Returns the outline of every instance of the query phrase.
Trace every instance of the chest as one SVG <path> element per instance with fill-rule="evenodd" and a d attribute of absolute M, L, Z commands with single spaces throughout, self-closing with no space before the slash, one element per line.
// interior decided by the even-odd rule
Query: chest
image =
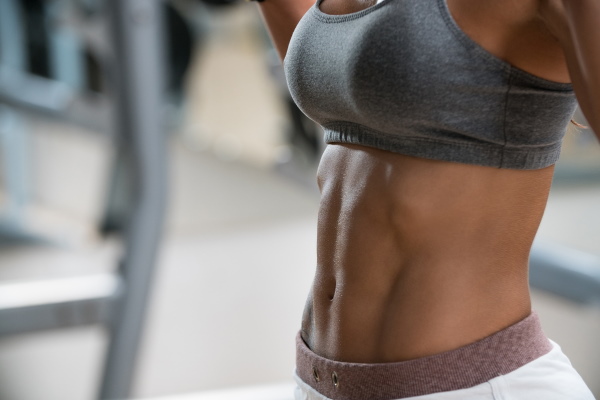
<path fill-rule="evenodd" d="M 569 83 L 570 79 L 562 49 L 558 42 L 550 33 L 538 15 L 541 0 L 447 0 L 448 9 L 459 27 L 474 41 L 490 53 L 507 62 L 532 74 L 548 80 Z M 323 0 L 320 5 L 320 10 L 326 14 L 339 15 L 354 13 L 370 7 L 381 1 L 396 1 L 392 0 Z"/>

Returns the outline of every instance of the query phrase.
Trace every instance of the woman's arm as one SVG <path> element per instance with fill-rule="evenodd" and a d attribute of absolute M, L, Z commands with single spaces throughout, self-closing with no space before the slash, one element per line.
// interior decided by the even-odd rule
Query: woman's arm
<path fill-rule="evenodd" d="M 296 26 L 302 17 L 315 2 L 315 0 L 265 0 L 260 3 L 260 12 L 269 32 L 276 49 L 282 61 L 285 57 L 292 34 Z"/>
<path fill-rule="evenodd" d="M 541 0 L 540 14 L 547 26 L 560 42 L 564 51 L 570 75 L 579 104 L 586 118 L 600 140 L 600 0 Z"/>

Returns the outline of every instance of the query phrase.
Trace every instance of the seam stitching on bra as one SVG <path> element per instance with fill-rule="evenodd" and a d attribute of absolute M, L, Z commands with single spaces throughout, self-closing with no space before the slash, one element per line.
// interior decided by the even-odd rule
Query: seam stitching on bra
<path fill-rule="evenodd" d="M 360 18 L 370 13 L 376 9 L 380 8 L 383 4 L 389 1 L 383 1 L 374 5 L 361 10 L 354 13 L 346 14 L 327 14 L 321 11 L 319 7 L 323 0 L 317 0 L 313 6 L 312 11 L 313 16 L 323 22 L 328 23 L 337 23 L 344 22 Z"/>
<path fill-rule="evenodd" d="M 505 70 L 509 69 L 521 78 L 539 86 L 538 88 L 561 92 L 568 94 L 573 93 L 573 89 L 572 84 L 552 81 L 537 76 L 513 66 L 487 50 L 478 43 L 469 37 L 458 25 L 453 18 L 451 14 L 446 0 L 437 0 L 442 17 L 449 29 L 452 33 L 466 49 L 474 51 L 479 57 L 494 63 Z"/>
<path fill-rule="evenodd" d="M 506 142 L 506 138 L 504 138 L 504 143 L 500 144 L 488 143 L 466 143 L 461 141 L 457 141 L 438 139 L 434 139 L 426 137 L 416 136 L 411 136 L 401 135 L 402 139 L 405 139 L 421 141 L 432 143 L 442 143 L 446 144 L 486 149 L 495 148 L 502 150 L 506 149 L 511 152 L 515 152 L 528 153 L 533 150 L 549 148 L 548 152 L 553 152 L 556 150 L 553 148 L 561 142 L 555 142 L 539 146 L 540 145 L 519 146 L 525 148 L 513 147 L 509 146 Z M 320 125 L 324 128 L 330 130 L 334 130 L 338 127 L 351 126 L 361 129 L 367 134 L 374 135 L 381 134 L 389 137 L 395 135 L 371 128 L 364 125 L 349 121 L 331 121 Z"/>
<path fill-rule="evenodd" d="M 421 141 L 432 143 L 439 143 L 480 148 L 488 148 L 493 147 L 502 148 L 505 144 L 484 143 L 480 144 L 472 143 L 465 143 L 461 141 L 457 141 L 440 139 L 435 139 L 419 136 L 413 136 L 401 135 L 402 139 L 405 139 Z M 361 124 L 349 121 L 335 121 L 322 124 L 322 127 L 329 130 L 334 130 L 338 127 L 351 126 L 362 129 L 364 133 L 375 136 L 379 134 L 386 136 L 392 136 L 392 134 L 374 129 Z"/>
<path fill-rule="evenodd" d="M 506 90 L 505 98 L 503 122 L 503 129 L 504 143 L 502 147 L 500 164 L 499 168 L 502 168 L 504 165 L 505 152 L 507 148 L 508 139 L 507 130 L 507 119 L 508 109 L 509 97 L 512 86 L 512 68 L 509 72 L 507 87 L 507 92 Z"/>
<path fill-rule="evenodd" d="M 456 23 L 451 15 L 447 4 L 447 0 L 437 0 L 440 13 L 446 25 L 456 39 L 462 44 L 464 48 L 477 54 L 477 56 L 505 70 L 511 65 L 509 65 L 487 51 L 472 39 L 469 38 L 466 34 Z"/>

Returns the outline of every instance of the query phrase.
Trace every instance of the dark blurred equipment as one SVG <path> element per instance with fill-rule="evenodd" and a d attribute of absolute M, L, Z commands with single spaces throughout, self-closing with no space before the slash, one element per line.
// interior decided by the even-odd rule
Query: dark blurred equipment
<path fill-rule="evenodd" d="M 99 0 L 60 1 L 28 0 L 19 3 L 12 0 L 7 0 L 0 8 L 5 7 L 6 33 L 2 37 L 7 47 L 24 46 L 21 66 L 5 72 L 5 89 L 0 92 L 0 100 L 16 106 L 34 107 L 38 112 L 87 127 L 97 131 L 110 131 L 110 106 L 106 100 L 109 90 L 110 71 L 112 67 L 108 61 L 114 55 L 107 40 L 108 28 L 103 19 L 106 10 L 103 2 Z M 173 2 L 161 2 L 166 24 L 166 40 L 167 100 L 177 109 L 183 102 L 183 88 L 185 75 L 190 64 L 193 51 L 203 44 L 206 32 L 198 23 L 185 18 Z M 127 192 L 131 176 L 129 159 L 122 146 L 117 145 L 104 217 L 99 224 L 99 230 L 105 235 L 123 232 L 123 220 L 128 213 L 129 198 Z M 14 64 L 16 57 L 8 51 L 2 51 L 0 45 L 0 64 Z M 20 31 L 23 43 L 14 42 L 14 36 Z M 15 70 L 21 73 L 11 77 Z M 2 99 L 3 92 L 10 94 Z"/>
<path fill-rule="evenodd" d="M 96 21 L 103 8 L 100 0 L 81 0 L 70 6 L 66 1 L 50 2 L 43 0 L 20 0 L 20 12 L 27 50 L 26 71 L 33 75 L 60 80 L 58 75 L 64 75 L 68 72 L 72 75 L 85 76 L 81 89 L 97 92 L 102 91 L 100 64 L 99 58 L 104 56 L 84 42 L 73 36 L 78 26 L 70 26 L 64 12 L 75 12 L 78 24 Z M 169 2 L 162 2 L 166 16 L 166 39 L 168 67 L 169 72 L 167 86 L 170 91 L 181 95 L 183 79 L 190 63 L 193 47 L 203 41 L 202 31 L 193 32 L 189 21 Z M 77 59 L 77 62 L 61 71 L 55 60 L 57 57 Z M 70 40 L 78 43 L 68 49 L 59 41 Z M 226 0 L 213 0 L 208 2 L 212 4 L 233 3 Z"/>
<path fill-rule="evenodd" d="M 48 78 L 50 77 L 49 72 L 48 51 L 47 40 L 49 36 L 46 23 L 45 3 L 41 0 L 21 0 L 22 10 L 22 17 L 24 20 L 24 26 L 26 31 L 27 43 L 28 65 L 28 71 L 33 74 Z"/>
<path fill-rule="evenodd" d="M 105 11 L 105 2 L 101 0 L 59 0 L 50 2 L 43 0 L 3 0 L 0 5 L 3 16 L 0 16 L 0 63 L 3 73 L 0 79 L 5 88 L 0 94 L 0 100 L 8 104 L 33 106 L 43 113 L 100 131 L 110 130 L 107 124 L 108 106 L 98 94 L 106 94 L 110 66 L 108 61 L 112 56 L 110 46 L 107 42 L 108 28 L 103 18 Z M 181 1 L 160 1 L 164 9 L 166 28 L 167 87 L 169 100 L 178 105 L 182 102 L 184 77 L 191 60 L 192 52 L 204 43 L 206 29 L 184 16 L 174 4 Z M 7 90 L 12 96 L 2 96 Z"/>
<path fill-rule="evenodd" d="M 199 0 L 208 5 L 217 7 L 228 6 L 234 4 L 238 2 L 238 0 Z"/>
<path fill-rule="evenodd" d="M 168 77 L 168 89 L 181 101 L 183 94 L 183 86 L 184 78 L 190 63 L 193 49 L 196 42 L 200 42 L 204 38 L 200 37 L 194 37 L 188 22 L 183 17 L 171 4 L 165 3 L 166 22 L 167 42 L 169 66 Z"/>
<path fill-rule="evenodd" d="M 14 139 L 24 133 L 19 130 L 18 116 L 32 113 L 45 115 L 111 133 L 117 153 L 126 161 L 129 180 L 123 189 L 128 196 L 127 214 L 119 229 L 122 246 L 122 255 L 116 273 L 56 280 L 0 284 L 0 337 L 33 331 L 99 323 L 108 327 L 110 339 L 98 398 L 104 400 L 128 398 L 134 371 L 148 296 L 152 283 L 155 260 L 161 238 L 166 198 L 166 125 L 163 119 L 165 104 L 163 29 L 164 21 L 163 3 L 158 0 L 106 0 L 98 7 L 92 2 L 82 0 L 85 12 L 79 14 L 71 1 L 35 1 L 1 0 L 0 5 L 0 101 L 10 106 L 0 109 L 0 133 L 13 149 L 4 149 L 8 155 L 16 148 Z M 4 224 L 4 235 L 23 236 L 18 223 Z M 8 168 L 10 174 L 18 174 L 19 167 L 13 165 Z M 91 59 L 97 60 L 92 67 L 81 67 Z M 98 75 L 92 82 L 87 76 L 88 71 Z M 101 93 L 95 93 L 94 88 L 102 88 Z M 4 181 L 16 181 L 10 177 Z"/>

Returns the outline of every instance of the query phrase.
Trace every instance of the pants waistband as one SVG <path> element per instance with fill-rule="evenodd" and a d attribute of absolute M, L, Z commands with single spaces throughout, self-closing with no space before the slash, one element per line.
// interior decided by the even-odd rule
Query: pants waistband
<path fill-rule="evenodd" d="M 543 332 L 537 314 L 533 313 L 521 321 L 483 339 L 457 349 L 434 355 L 407 361 L 369 364 L 333 361 L 320 356 L 311 351 L 298 333 L 296 340 L 296 372 L 299 378 L 325 396 L 333 400 L 385 400 L 398 399 L 472 387 L 513 371 L 546 354 L 552 349 L 552 345 Z"/>

